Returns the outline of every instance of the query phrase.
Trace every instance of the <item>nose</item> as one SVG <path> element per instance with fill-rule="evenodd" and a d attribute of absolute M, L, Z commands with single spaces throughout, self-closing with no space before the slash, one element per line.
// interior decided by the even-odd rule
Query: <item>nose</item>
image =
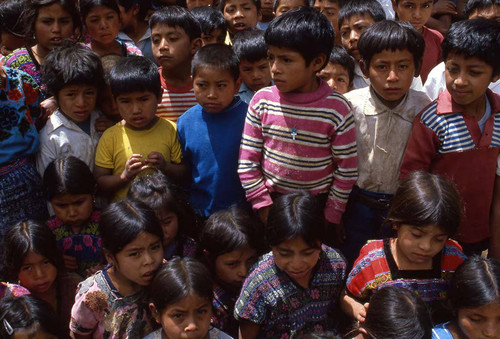
<path fill-rule="evenodd" d="M 217 96 L 216 87 L 214 86 L 210 86 L 208 89 L 208 97 L 211 98 L 216 98 Z"/>
<path fill-rule="evenodd" d="M 107 28 L 108 24 L 107 20 L 103 19 L 100 21 L 100 25 L 99 25 L 101 29 L 103 29 Z"/>
<path fill-rule="evenodd" d="M 495 321 L 487 321 L 486 325 L 483 328 L 483 335 L 488 338 L 494 338 L 497 334 L 500 329 L 496 326 Z"/>
<path fill-rule="evenodd" d="M 359 35 L 357 31 L 353 29 L 353 30 L 350 31 L 349 40 L 351 42 L 357 41 L 359 39 Z"/>
<path fill-rule="evenodd" d="M 60 32 L 61 28 L 61 27 L 60 23 L 57 20 L 53 23 L 52 28 L 52 32 Z"/>
<path fill-rule="evenodd" d="M 277 62 L 273 61 L 271 62 L 270 63 L 271 73 L 274 74 L 279 74 L 280 72 Z"/>
<path fill-rule="evenodd" d="M 337 86 L 335 81 L 333 79 L 329 79 L 327 82 L 327 83 L 329 86 L 331 88 L 335 90 L 337 90 Z"/>
<path fill-rule="evenodd" d="M 77 214 L 77 208 L 73 207 L 75 206 L 69 205 L 68 210 L 68 216 L 71 217 L 75 217 Z"/>
<path fill-rule="evenodd" d="M 244 17 L 243 11 L 239 8 L 236 10 L 235 17 L 241 18 L 239 17 Z"/>
<path fill-rule="evenodd" d="M 41 267 L 40 265 L 36 265 L 35 268 L 34 272 L 35 274 L 35 278 L 40 279 L 44 277 L 45 275 L 44 271 Z"/>
<path fill-rule="evenodd" d="M 420 8 L 416 8 L 416 9 L 413 13 L 413 17 L 417 19 L 420 19 L 421 17 L 421 12 Z"/>
<path fill-rule="evenodd" d="M 238 267 L 237 273 L 238 277 L 243 278 L 246 276 L 247 272 L 247 265 L 245 263 L 241 263 Z"/>
<path fill-rule="evenodd" d="M 399 79 L 396 70 L 392 69 L 389 72 L 387 79 L 387 81 L 397 81 Z"/>
<path fill-rule="evenodd" d="M 251 74 L 252 78 L 252 79 L 257 80 L 259 80 L 261 78 L 262 74 L 262 72 L 260 72 L 260 71 L 256 69 L 257 70 L 253 70 Z"/>
<path fill-rule="evenodd" d="M 194 317 L 190 316 L 192 317 L 188 318 L 188 322 L 184 330 L 185 332 L 189 332 L 196 331 L 198 328 L 198 326 L 194 318 Z"/>
<path fill-rule="evenodd" d="M 465 86 L 467 84 L 467 80 L 463 73 L 462 72 L 455 78 L 454 83 L 457 86 Z"/>
<path fill-rule="evenodd" d="M 431 246 L 431 240 L 423 239 L 419 242 L 419 246 L 422 250 L 426 251 L 430 250 Z"/>
<path fill-rule="evenodd" d="M 83 93 L 79 93 L 81 94 L 78 94 L 75 100 L 75 104 L 79 107 L 81 107 L 85 105 L 85 99 Z"/>

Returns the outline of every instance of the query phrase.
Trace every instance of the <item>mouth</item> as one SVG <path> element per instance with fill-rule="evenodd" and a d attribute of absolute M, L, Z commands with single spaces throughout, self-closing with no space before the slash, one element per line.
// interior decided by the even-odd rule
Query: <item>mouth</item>
<path fill-rule="evenodd" d="M 399 93 L 402 90 L 399 88 L 387 88 L 383 90 L 385 91 L 384 92 L 391 94 Z"/>
<path fill-rule="evenodd" d="M 246 24 L 242 23 L 235 23 L 234 25 L 234 29 L 237 30 L 242 31 L 240 30 L 245 30 L 246 28 Z"/>
<path fill-rule="evenodd" d="M 204 106 L 205 109 L 208 110 L 219 110 L 220 106 L 220 104 L 216 103 L 205 103 Z"/>
<path fill-rule="evenodd" d="M 137 118 L 133 118 L 131 119 L 134 124 L 139 125 L 143 124 L 145 121 L 146 120 L 142 117 L 135 117 Z"/>
<path fill-rule="evenodd" d="M 50 41 L 53 44 L 61 44 L 63 40 L 61 37 L 53 37 L 55 38 L 51 38 Z"/>
<path fill-rule="evenodd" d="M 142 276 L 143 279 L 147 281 L 151 281 L 154 278 L 156 271 L 149 271 L 145 273 Z"/>
<path fill-rule="evenodd" d="M 36 285 L 36 290 L 41 291 L 39 292 L 44 292 L 48 290 L 50 286 L 50 283 L 48 282 L 43 283 L 38 285 Z"/>
<path fill-rule="evenodd" d="M 301 271 L 291 271 L 287 272 L 291 277 L 296 278 L 300 278 L 304 276 L 307 272 L 307 270 L 303 270 Z"/>

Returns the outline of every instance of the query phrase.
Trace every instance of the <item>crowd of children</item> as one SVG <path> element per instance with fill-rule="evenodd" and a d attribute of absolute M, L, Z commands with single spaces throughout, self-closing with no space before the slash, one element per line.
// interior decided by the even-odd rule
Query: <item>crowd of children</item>
<path fill-rule="evenodd" d="M 395 0 L 176 0 L 0 0 L 0 338 L 299 338 L 498 338 L 500 334 L 500 4 L 499 0 Z"/>

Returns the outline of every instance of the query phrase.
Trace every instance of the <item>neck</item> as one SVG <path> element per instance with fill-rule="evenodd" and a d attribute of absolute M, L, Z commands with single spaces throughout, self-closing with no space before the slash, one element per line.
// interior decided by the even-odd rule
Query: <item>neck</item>
<path fill-rule="evenodd" d="M 117 291 L 123 296 L 133 295 L 141 290 L 140 286 L 127 279 L 117 270 L 115 266 L 111 266 L 107 271 L 108 275 Z"/>
<path fill-rule="evenodd" d="M 32 51 L 34 56 L 35 56 L 36 60 L 40 65 L 44 63 L 43 62 L 45 58 L 49 52 L 49 50 L 38 44 L 31 48 Z"/>
<path fill-rule="evenodd" d="M 183 87 L 187 86 L 192 83 L 192 80 L 190 72 L 189 67 L 183 67 L 179 69 L 174 71 L 169 70 L 169 72 L 162 68 L 162 76 L 165 80 L 166 83 L 171 86 L 178 87 Z"/>
<path fill-rule="evenodd" d="M 475 101 L 465 106 L 464 107 L 467 114 L 479 120 L 484 116 L 486 108 L 486 95 L 483 95 Z"/>

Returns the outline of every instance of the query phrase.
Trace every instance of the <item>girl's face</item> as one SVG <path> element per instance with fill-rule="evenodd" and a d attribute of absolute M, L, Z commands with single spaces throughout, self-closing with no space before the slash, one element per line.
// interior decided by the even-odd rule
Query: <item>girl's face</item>
<path fill-rule="evenodd" d="M 271 247 L 276 266 L 286 273 L 295 281 L 300 285 L 307 288 L 311 277 L 312 271 L 318 261 L 321 250 L 321 245 L 319 241 L 317 247 L 311 247 L 304 241 L 302 237 L 296 237 Z"/>
<path fill-rule="evenodd" d="M 43 295 L 50 290 L 57 276 L 57 269 L 48 258 L 35 252 L 30 250 L 25 256 L 18 275 L 19 284 L 27 289 L 35 295 Z"/>
<path fill-rule="evenodd" d="M 163 235 L 163 246 L 167 246 L 174 242 L 177 236 L 178 232 L 178 219 L 176 214 L 165 209 L 161 209 L 156 212 L 157 217 L 162 227 Z"/>
<path fill-rule="evenodd" d="M 248 246 L 247 247 L 222 254 L 218 256 L 215 261 L 215 272 L 217 280 L 225 284 L 239 289 L 241 287 L 250 267 L 254 264 L 256 257 L 256 250 Z"/>
<path fill-rule="evenodd" d="M 58 3 L 51 4 L 53 5 L 40 8 L 34 24 L 34 32 L 38 45 L 44 49 L 47 52 L 56 47 L 61 45 L 64 39 L 70 38 L 73 33 L 74 27 L 73 20 L 69 12 L 68 12 Z"/>
<path fill-rule="evenodd" d="M 76 194 L 64 193 L 66 194 L 59 195 L 55 197 L 50 201 L 57 217 L 64 223 L 74 227 L 79 227 L 84 225 L 89 219 L 93 210 L 93 196 L 90 194 Z"/>
<path fill-rule="evenodd" d="M 159 314 L 153 304 L 150 304 L 154 318 L 162 326 L 164 334 L 163 338 L 176 339 L 186 338 L 193 339 L 203 339 L 209 337 L 210 322 L 212 314 L 212 305 L 211 300 L 197 296 L 196 294 L 191 293 L 187 296 L 174 304 L 167 305 Z"/>
<path fill-rule="evenodd" d="M 403 224 L 395 227 L 397 231 L 396 254 L 395 252 L 396 261 L 401 268 L 410 269 L 428 269 L 432 267 L 432 260 L 434 256 L 441 252 L 448 238 L 448 234 L 438 227 L 433 225 L 420 227 Z"/>
<path fill-rule="evenodd" d="M 111 44 L 115 40 L 120 28 L 120 21 L 119 14 L 110 8 L 105 6 L 96 6 L 91 9 L 85 19 L 85 23 L 88 32 L 94 41 L 104 45 Z"/>
<path fill-rule="evenodd" d="M 473 339 L 494 338 L 498 338 L 500 333 L 500 303 L 496 302 L 479 307 L 467 309 L 458 309 L 458 325 L 465 338 Z"/>

